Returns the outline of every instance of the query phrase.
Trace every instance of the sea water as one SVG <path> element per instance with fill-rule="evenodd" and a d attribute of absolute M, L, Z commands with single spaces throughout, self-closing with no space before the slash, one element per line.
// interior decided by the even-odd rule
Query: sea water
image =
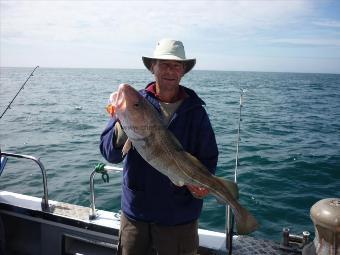
<path fill-rule="evenodd" d="M 289 227 L 293 233 L 300 234 L 305 230 L 315 232 L 309 215 L 310 207 L 320 199 L 340 196 L 340 74 L 317 74 L 207 71 L 194 70 L 184 77 L 181 84 L 195 90 L 206 103 L 206 108 L 216 135 L 219 151 L 217 175 L 229 179 L 234 179 L 237 136 L 240 108 L 240 90 L 245 90 L 243 103 L 239 150 L 238 182 L 240 191 L 240 202 L 253 213 L 262 226 L 251 235 L 260 238 L 280 240 L 282 227 Z M 153 76 L 146 70 L 38 68 L 7 112 L 0 120 L 0 145 L 2 151 L 32 155 L 40 158 L 47 170 L 49 199 L 86 206 L 90 206 L 89 183 L 90 174 L 98 162 L 105 162 L 98 149 L 100 135 L 107 123 L 109 117 L 105 110 L 108 98 L 111 92 L 115 91 L 120 83 L 129 83 L 139 90 L 153 80 Z M 32 162 L 10 158 L 0 180 L 0 189 L 41 197 L 44 192 L 39 168 Z M 11 100 L 34 68 L 1 68 L 0 99 L 0 114 L 4 111 Z M 110 174 L 110 183 L 104 183 L 98 174 L 96 181 L 96 208 L 112 211 L 120 210 L 121 174 Z M 225 207 L 209 196 L 205 199 L 203 212 L 200 218 L 200 227 L 216 231 L 224 231 L 225 221 Z"/>

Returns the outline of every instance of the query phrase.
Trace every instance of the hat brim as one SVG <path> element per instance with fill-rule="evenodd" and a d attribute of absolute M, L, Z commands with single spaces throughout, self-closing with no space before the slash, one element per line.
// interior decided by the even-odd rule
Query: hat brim
<path fill-rule="evenodd" d="M 159 57 L 157 58 L 142 56 L 142 58 L 143 62 L 146 68 L 151 72 L 152 72 L 151 67 L 153 61 L 156 60 L 173 60 L 185 63 L 185 68 L 184 73 L 187 73 L 192 70 L 196 63 L 196 59 L 182 59 L 172 55 L 168 55 L 170 56 Z"/>

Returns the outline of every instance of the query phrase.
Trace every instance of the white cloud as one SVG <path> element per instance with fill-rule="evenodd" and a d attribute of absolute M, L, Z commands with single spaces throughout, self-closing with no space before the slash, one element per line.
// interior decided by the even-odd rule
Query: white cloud
<path fill-rule="evenodd" d="M 309 72 L 318 73 L 339 73 L 340 67 L 340 63 L 339 58 L 320 58 L 286 57 L 281 57 L 251 56 L 230 56 L 222 55 L 220 56 L 215 56 L 214 59 L 215 59 L 214 63 L 207 65 L 208 59 L 204 57 L 200 58 L 201 59 L 199 68 L 205 70 L 217 70 L 240 71 L 257 71 L 280 72 L 302 72 L 311 73 Z"/>
<path fill-rule="evenodd" d="M 136 64 L 136 59 L 140 60 L 141 55 L 150 54 L 157 40 L 163 37 L 171 37 L 183 40 L 189 57 L 201 57 L 197 67 L 223 69 L 230 60 L 238 70 L 258 66 L 255 62 L 263 63 L 268 60 L 269 65 L 263 64 L 263 68 L 272 66 L 273 60 L 265 57 L 301 54 L 298 50 L 286 52 L 284 47 L 325 46 L 339 47 L 339 37 L 334 30 L 338 28 L 339 22 L 318 15 L 319 2 L 307 0 L 279 1 L 271 0 L 255 1 L 237 0 L 219 1 L 128 1 L 75 1 L 8 1 L 0 0 L 1 45 L 1 61 L 3 65 L 27 65 L 37 59 L 40 65 L 58 66 L 131 67 L 143 67 L 141 62 Z M 305 51 L 303 57 L 310 54 L 317 58 L 318 52 Z M 288 63 L 278 59 L 277 63 L 283 64 Z M 232 55 L 232 59 L 227 59 L 228 55 Z M 328 35 L 325 30 L 333 32 Z M 340 51 L 334 53 L 337 57 Z M 319 30 L 314 30 L 316 25 Z"/>
<path fill-rule="evenodd" d="M 290 1 L 288 5 L 286 1 L 170 1 L 164 2 L 154 1 L 18 1 L 5 2 L 1 20 L 2 24 L 2 39 L 18 41 L 16 40 L 87 42 L 117 42 L 150 41 L 146 38 L 153 39 L 166 36 L 186 37 L 195 36 L 200 37 L 206 33 L 217 38 L 231 37 L 240 38 L 252 34 L 260 29 L 261 31 L 293 21 L 299 15 L 308 11 L 309 5 L 307 1 Z"/>
<path fill-rule="evenodd" d="M 314 21 L 313 24 L 315 25 L 323 27 L 336 28 L 340 28 L 340 21 L 335 20 L 323 19 L 324 20 Z"/>
<path fill-rule="evenodd" d="M 288 44 L 295 45 L 314 46 L 329 46 L 340 47 L 340 39 L 328 38 L 277 38 L 279 39 L 274 39 L 270 40 L 270 42 L 278 44 Z"/>

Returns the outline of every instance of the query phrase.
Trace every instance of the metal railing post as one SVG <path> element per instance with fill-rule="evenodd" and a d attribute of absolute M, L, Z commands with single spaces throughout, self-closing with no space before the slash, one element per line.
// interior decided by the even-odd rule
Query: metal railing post
<path fill-rule="evenodd" d="M 96 219 L 98 216 L 97 212 L 96 214 L 95 201 L 95 195 L 94 178 L 97 172 L 105 175 L 107 175 L 108 172 L 116 173 L 124 171 L 123 170 L 123 168 L 116 167 L 114 166 L 102 165 L 102 167 L 99 171 L 97 165 L 90 175 L 90 192 L 91 210 L 89 215 L 89 219 L 92 220 Z M 104 177 L 103 180 L 105 181 Z"/>
<path fill-rule="evenodd" d="M 0 174 L 3 171 L 7 160 L 6 158 L 9 157 L 19 158 L 28 159 L 34 161 L 40 167 L 43 179 L 43 188 L 44 194 L 42 200 L 41 206 L 43 211 L 50 212 L 51 209 L 48 202 L 48 197 L 47 178 L 46 171 L 44 166 L 40 160 L 32 156 L 28 155 L 17 154 L 4 152 L 1 152 L 1 170 Z"/>

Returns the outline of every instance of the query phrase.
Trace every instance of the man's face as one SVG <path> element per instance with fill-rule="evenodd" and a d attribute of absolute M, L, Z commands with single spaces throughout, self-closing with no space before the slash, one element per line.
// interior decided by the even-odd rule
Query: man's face
<path fill-rule="evenodd" d="M 156 80 L 156 83 L 160 85 L 161 86 L 178 86 L 182 77 L 183 77 L 184 73 L 184 65 L 182 62 L 173 60 L 156 60 L 152 63 L 151 70 L 152 70 Z"/>

